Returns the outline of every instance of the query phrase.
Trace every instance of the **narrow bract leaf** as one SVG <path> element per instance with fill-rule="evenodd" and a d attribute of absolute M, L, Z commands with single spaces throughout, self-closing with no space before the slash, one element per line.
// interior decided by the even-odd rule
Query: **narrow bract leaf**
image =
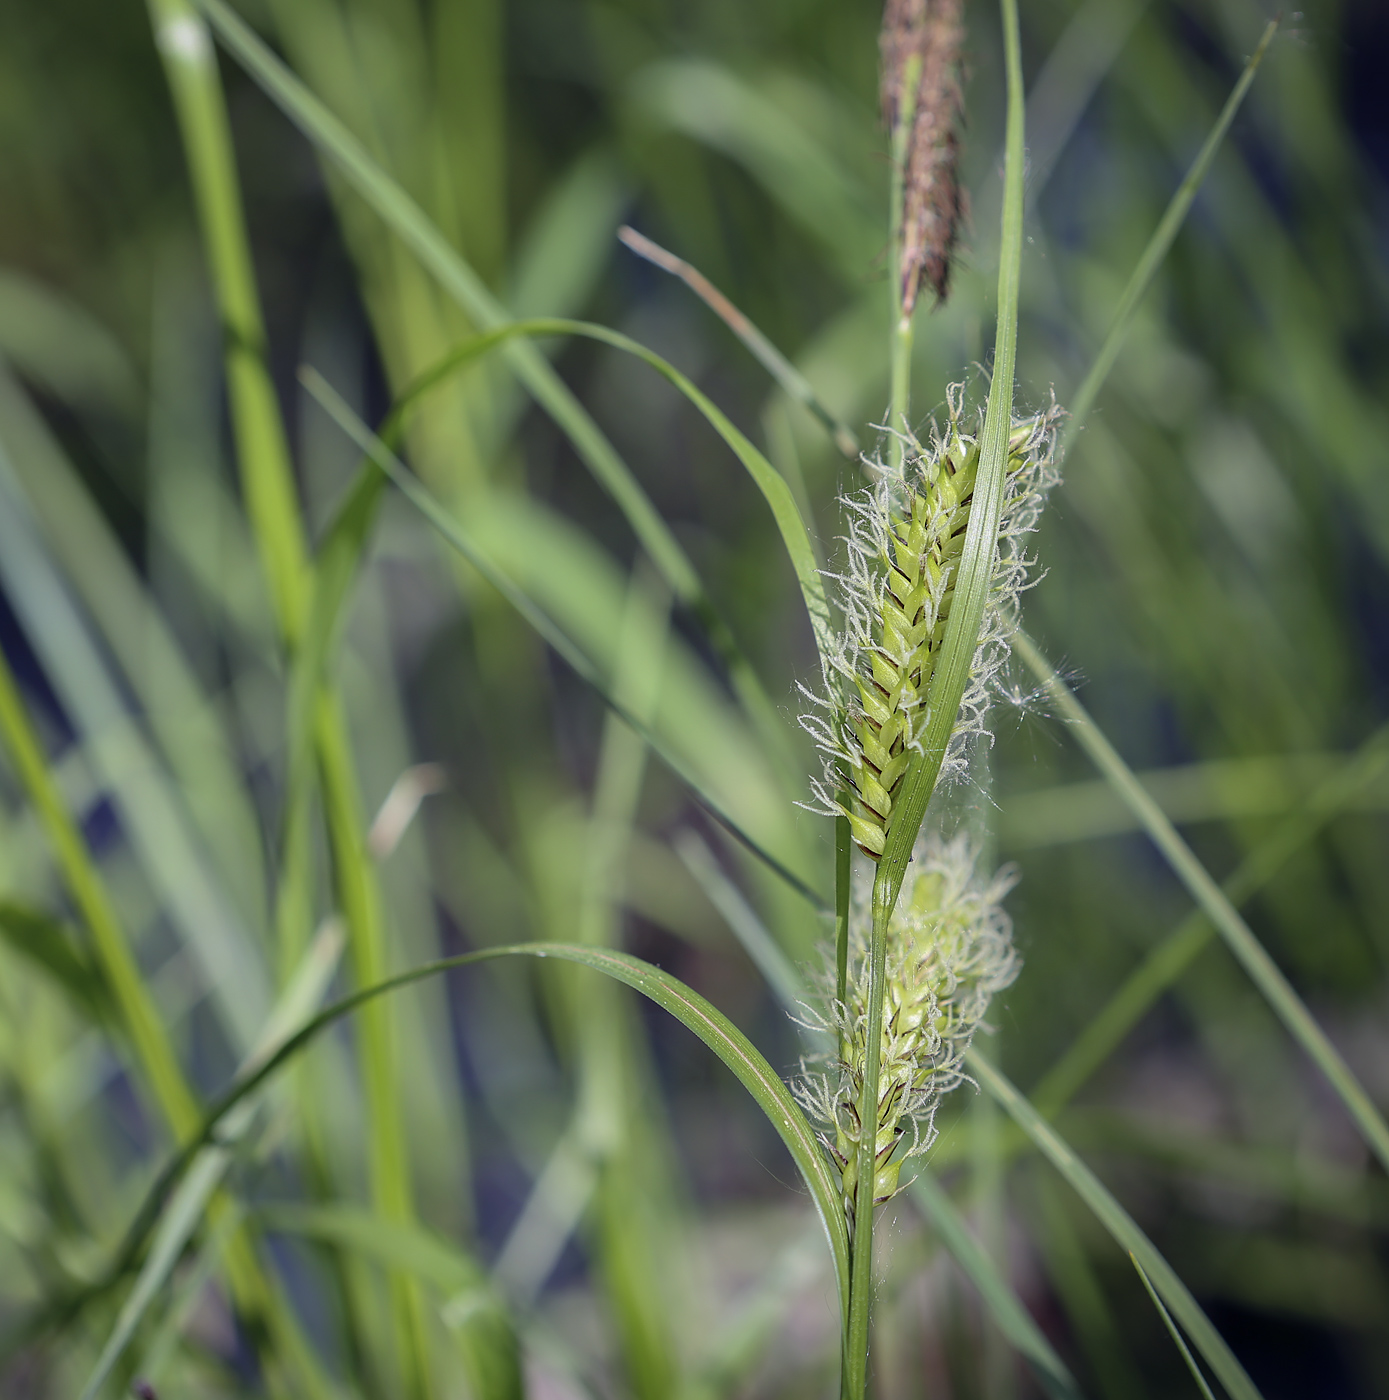
<path fill-rule="evenodd" d="M 1106 338 L 1083 382 L 1074 395 L 1071 415 L 1063 439 L 1060 455 L 1065 456 L 1116 361 L 1138 305 L 1171 246 L 1253 80 L 1256 71 L 1281 22 L 1277 16 L 1267 24 L 1257 48 L 1249 58 L 1227 102 L 1187 174 L 1171 200 L 1122 293 Z"/>

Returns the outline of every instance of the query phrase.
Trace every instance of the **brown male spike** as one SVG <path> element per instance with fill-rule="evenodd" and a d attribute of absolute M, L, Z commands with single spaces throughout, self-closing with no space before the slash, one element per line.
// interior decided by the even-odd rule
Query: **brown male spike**
<path fill-rule="evenodd" d="M 895 132 L 905 111 L 912 112 L 904 159 L 900 264 L 902 314 L 911 316 L 923 277 L 941 302 L 948 294 L 951 262 L 965 205 L 956 174 L 964 96 L 960 81 L 960 59 L 963 37 L 960 0 L 887 0 L 880 40 L 880 94 L 886 123 Z M 918 78 L 909 103 L 903 89 L 907 73 L 914 68 Z"/>

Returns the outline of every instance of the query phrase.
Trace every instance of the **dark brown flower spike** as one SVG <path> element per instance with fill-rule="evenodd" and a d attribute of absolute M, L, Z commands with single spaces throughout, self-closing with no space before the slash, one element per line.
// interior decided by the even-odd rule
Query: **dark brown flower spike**
<path fill-rule="evenodd" d="M 942 302 L 948 294 L 951 260 L 965 206 L 956 175 L 963 104 L 960 65 L 963 31 L 960 0 L 887 0 L 880 39 L 882 107 L 889 129 L 894 132 L 909 111 L 911 126 L 904 155 L 900 269 L 902 314 L 912 315 L 923 278 Z M 914 92 L 903 91 L 913 71 L 917 75 Z"/>

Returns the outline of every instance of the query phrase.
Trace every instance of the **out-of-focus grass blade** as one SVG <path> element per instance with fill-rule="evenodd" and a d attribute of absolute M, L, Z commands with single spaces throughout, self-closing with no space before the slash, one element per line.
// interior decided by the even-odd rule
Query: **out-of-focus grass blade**
<path fill-rule="evenodd" d="M 238 1201 L 215 1227 L 206 1231 L 193 1266 L 177 1278 L 171 1287 L 169 1305 L 135 1366 L 135 1374 L 139 1381 L 156 1387 L 170 1358 L 175 1352 L 193 1314 L 203 1297 L 205 1288 L 215 1276 L 228 1243 L 244 1222 L 244 1211 Z"/>
<path fill-rule="evenodd" d="M 645 114 L 726 155 L 745 167 L 788 213 L 829 250 L 856 281 L 877 250 L 877 228 L 865 188 L 854 181 L 784 108 L 724 67 L 702 58 L 658 62 L 638 72 L 628 92 Z"/>
<path fill-rule="evenodd" d="M 1215 1400 L 1213 1393 L 1181 1334 L 1136 1255 L 1130 1250 L 1129 1256 L 1153 1303 L 1197 1384 L 1205 1400 Z"/>
<path fill-rule="evenodd" d="M 235 1145 L 249 1133 L 256 1115 L 256 1100 L 243 1100 L 221 1123 L 216 1146 L 205 1147 L 190 1166 L 164 1208 L 147 1257 L 109 1337 L 81 1392 L 81 1400 L 94 1400 L 153 1303 L 160 1294 L 191 1237 L 203 1221 L 210 1200 L 231 1163 Z M 327 923 L 275 1007 L 243 1071 L 269 1059 L 320 1003 L 338 964 L 343 942 L 340 925 Z"/>
<path fill-rule="evenodd" d="M 272 1203 L 257 1207 L 256 1215 L 270 1231 L 328 1242 L 384 1268 L 409 1274 L 442 1295 L 439 1309 L 463 1356 L 471 1394 L 501 1400 L 518 1400 L 523 1394 L 518 1341 L 507 1311 L 480 1265 L 470 1255 L 422 1227 L 401 1224 L 348 1204 L 310 1206 Z"/>
<path fill-rule="evenodd" d="M 187 806 L 203 839 L 200 846 L 217 865 L 222 877 L 220 888 L 257 930 L 266 925 L 261 893 L 265 887 L 265 872 L 255 814 L 218 718 L 144 582 L 73 465 L 27 395 L 9 374 L 0 369 L 0 426 L 7 457 L 38 520 L 52 554 L 113 654 L 176 781 L 175 800 Z M 175 865 L 189 866 L 187 854 L 180 853 Z"/>
<path fill-rule="evenodd" d="M 283 635 L 291 641 L 297 637 L 307 600 L 306 550 L 285 433 L 267 360 L 266 339 L 235 169 L 229 121 L 208 27 L 188 0 L 147 0 L 155 41 L 161 57 L 182 134 L 193 191 L 203 225 L 205 249 L 225 332 L 223 338 L 230 405 L 246 502 Z"/>
<path fill-rule="evenodd" d="M 597 1164 L 588 1145 L 576 1110 L 575 1119 L 556 1144 L 495 1260 L 493 1276 L 497 1286 L 519 1311 L 528 1312 L 589 1205 L 597 1180 Z"/>
<path fill-rule="evenodd" d="M 1259 1391 L 1180 1279 L 1116 1199 L 998 1069 L 973 1049 L 966 1060 L 970 1071 L 984 1089 L 996 1097 L 1013 1119 L 1074 1189 L 1094 1215 L 1120 1246 L 1142 1260 L 1164 1301 L 1170 1306 L 1234 1400 L 1261 1400 Z"/>
<path fill-rule="evenodd" d="M 1055 1400 L 1079 1400 L 1081 1393 L 1072 1375 L 979 1243 L 975 1240 L 946 1191 L 928 1169 L 922 1169 L 911 1186 L 912 1194 L 952 1255 L 974 1285 L 1004 1336 L 1027 1362 L 1042 1389 Z"/>
<path fill-rule="evenodd" d="M 1034 205 L 1106 73 L 1112 66 L 1134 26 L 1146 8 L 1147 0 L 1087 0 L 1071 17 L 1036 78 L 1027 105 L 1028 163 L 1026 195 L 1029 207 Z"/>
<path fill-rule="evenodd" d="M 670 1400 L 682 1368 L 673 1322 L 689 1313 L 686 1269 L 670 1266 L 682 1246 L 676 1221 L 679 1192 L 672 1169 L 676 1154 L 663 1113 L 654 1112 L 659 1078 L 629 997 L 608 979 L 596 987 L 582 974 L 572 973 L 561 981 L 575 1029 L 576 1129 L 592 1153 L 598 1170 L 591 1212 L 591 1243 L 630 1390 L 637 1400 Z M 582 871 L 557 887 L 569 907 L 553 924 L 559 936 L 592 947 L 616 947 L 623 931 L 619 912 L 623 878 L 648 764 L 645 741 L 610 711 L 605 718 L 590 808 L 579 843 Z M 643 560 L 630 572 L 619 625 L 613 691 L 633 713 L 650 724 L 665 682 L 670 649 L 669 592 Z M 556 887 L 557 861 L 536 879 Z"/>
<path fill-rule="evenodd" d="M 1298 1211 L 1313 1212 L 1360 1227 L 1389 1225 L 1389 1186 L 1378 1173 L 1334 1164 L 1330 1160 L 1276 1147 L 1249 1146 L 1209 1132 L 1178 1130 L 1169 1122 L 1158 1125 L 1122 1111 L 1084 1108 L 1071 1110 L 1063 1121 L 1069 1142 L 1080 1149 L 1109 1153 L 1131 1153 L 1140 1160 L 1190 1179 L 1203 1178 L 1227 1184 L 1249 1196 L 1276 1202 Z"/>
<path fill-rule="evenodd" d="M 92 937 L 96 957 L 153 1094 L 176 1136 L 186 1136 L 201 1114 L 183 1075 L 165 1028 L 142 977 L 104 883 L 74 820 L 66 810 L 3 654 L 0 654 L 0 732 L 46 833 L 74 901 Z"/>
<path fill-rule="evenodd" d="M 617 232 L 620 241 L 639 256 L 682 280 L 728 327 L 767 371 L 789 397 L 798 402 L 828 431 L 841 453 L 852 460 L 858 456 L 859 445 L 851 430 L 833 415 L 820 399 L 807 379 L 735 305 L 693 266 L 630 227 L 624 226 Z"/>
<path fill-rule="evenodd" d="M 505 309 L 493 298 L 472 269 L 404 190 L 374 162 L 366 150 L 221 0 L 197 0 L 220 37 L 256 81 L 300 129 L 337 164 L 351 184 L 414 253 L 475 324 L 488 331 L 509 320 Z M 518 341 L 506 348 L 507 361 L 535 399 L 566 434 L 595 477 L 622 510 L 638 539 L 683 605 L 690 607 L 704 623 L 745 705 L 776 751 L 786 743 L 781 721 L 706 592 L 690 560 L 618 454 L 536 347 Z"/>
<path fill-rule="evenodd" d="M 1040 1217 L 1035 1223 L 1037 1244 L 1072 1333 L 1106 1400 L 1146 1400 L 1147 1392 L 1126 1346 L 1112 1304 L 1076 1229 L 1062 1194 L 1069 1189 L 1061 1180 L 1040 1175 L 1035 1184 L 1035 1197 Z"/>
<path fill-rule="evenodd" d="M 1040 1113 L 1053 1117 L 1107 1058 L 1167 987 L 1171 986 L 1206 945 L 1217 929 L 1203 909 L 1197 909 L 1181 922 L 1135 969 L 1042 1079 L 1030 1097 Z M 1248 855 L 1222 888 L 1232 907 L 1242 905 L 1269 882 L 1298 850 L 1305 846 L 1323 826 L 1389 767 L 1389 728 L 1381 728 L 1338 773 L 1333 773 L 1275 832 Z"/>
<path fill-rule="evenodd" d="M 737 887 L 723 871 L 706 843 L 695 832 L 686 830 L 676 834 L 675 845 L 677 854 L 720 914 L 785 1010 L 794 1017 L 801 1014 L 800 1006 L 806 994 L 804 982 L 795 966 L 782 950 Z"/>
<path fill-rule="evenodd" d="M 134 416 L 139 412 L 141 396 L 139 383 L 129 356 L 108 329 L 82 307 L 30 276 L 10 268 L 0 268 L 0 352 L 20 369 L 26 377 L 71 405 Z"/>
<path fill-rule="evenodd" d="M 237 1079 L 212 1105 L 200 1125 L 158 1177 L 128 1234 L 127 1250 L 146 1236 L 167 1194 L 186 1173 L 192 1161 L 232 1110 L 328 1027 L 379 996 L 451 970 L 510 956 L 560 960 L 588 966 L 633 988 L 676 1017 L 716 1053 L 751 1094 L 789 1150 L 813 1198 L 834 1256 L 842 1306 L 848 1301 L 848 1234 L 837 1183 L 816 1135 L 785 1084 L 743 1033 L 701 995 L 661 970 L 634 957 L 612 950 L 538 942 L 491 948 L 427 964 L 351 994 L 318 1014 L 253 1071 Z"/>
<path fill-rule="evenodd" d="M 1063 431 L 1059 454 L 1063 459 L 1090 410 L 1119 353 L 1137 307 L 1172 244 L 1240 106 L 1280 22 L 1277 18 L 1269 22 L 1216 122 L 1181 185 L 1173 197 L 1123 291 L 1108 334 L 1084 380 L 1073 396 L 1070 416 Z"/>
<path fill-rule="evenodd" d="M 41 542 L 41 534 L 17 485 L 4 446 L 0 443 L 0 575 L 7 596 L 110 794 L 154 887 L 159 891 L 184 941 L 197 959 L 224 1026 L 239 1051 L 249 1046 L 270 1004 L 268 983 L 252 941 L 219 891 L 190 835 L 187 820 L 110 675 L 106 663 Z"/>
<path fill-rule="evenodd" d="M 1286 1028 L 1327 1078 L 1380 1161 L 1389 1170 L 1389 1127 L 1350 1069 L 1218 884 L 1214 881 L 1048 661 L 1022 632 L 1015 633 L 1013 647 L 1041 681 L 1077 740 L 1131 808 L 1173 870 L 1194 897 Z"/>
<path fill-rule="evenodd" d="M 560 179 L 523 233 L 510 282 L 509 306 L 517 317 L 570 313 L 590 298 L 594 285 L 608 261 L 611 235 L 631 197 L 619 160 L 611 149 L 600 147 L 586 151 Z"/>
<path fill-rule="evenodd" d="M 485 552 L 477 547 L 455 519 L 366 427 L 316 372 L 310 369 L 302 374 L 306 387 L 384 474 L 389 477 L 438 532 L 481 573 L 581 678 L 651 746 L 653 752 L 690 790 L 697 800 L 759 860 L 819 909 L 825 904 L 812 887 L 763 847 L 727 811 L 691 773 L 687 764 L 673 753 L 665 742 L 610 694 L 602 676 L 591 660 L 531 599 L 493 565 Z"/>
<path fill-rule="evenodd" d="M 749 1297 L 740 1299 L 735 1318 L 715 1340 L 694 1374 L 687 1379 L 677 1395 L 677 1400 L 721 1400 L 740 1393 L 746 1378 L 797 1302 L 797 1293 L 818 1276 L 817 1242 L 807 1234 L 787 1247 L 774 1260 Z"/>
<path fill-rule="evenodd" d="M 1323 802 L 1319 794 L 1340 773 L 1357 775 L 1339 806 L 1340 811 L 1377 812 L 1389 807 L 1389 783 L 1383 782 L 1380 764 L 1366 765 L 1364 752 L 1353 754 L 1312 753 L 1212 760 L 1137 772 L 1137 778 L 1174 825 L 1276 816 L 1305 811 Z M 1000 841 L 1011 850 L 1034 849 L 1057 844 L 1080 843 L 1139 830 L 1139 823 L 1131 810 L 1102 778 L 1000 796 Z"/>
<path fill-rule="evenodd" d="M 45 971 L 71 995 L 85 1012 L 99 1021 L 111 1021 L 115 1011 L 107 985 L 81 948 L 73 942 L 66 929 L 44 913 L 6 901 L 0 901 L 0 937 L 11 947 Z"/>

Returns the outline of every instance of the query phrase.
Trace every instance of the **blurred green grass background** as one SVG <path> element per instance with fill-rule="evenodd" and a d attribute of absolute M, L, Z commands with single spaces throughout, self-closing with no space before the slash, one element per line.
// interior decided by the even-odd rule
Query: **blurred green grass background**
<path fill-rule="evenodd" d="M 1225 879 L 1347 770 L 1364 780 L 1291 847 L 1245 909 L 1266 945 L 1382 1107 L 1389 1106 L 1389 777 L 1372 769 L 1389 700 L 1389 337 L 1381 16 L 1368 0 L 1287 18 L 1068 462 L 1037 542 L 1028 625 L 1217 877 Z M 277 600 L 266 589 L 222 383 L 227 330 L 214 296 L 151 16 L 136 4 L 14 4 L 0 17 L 0 640 L 190 1082 L 205 1095 L 225 1082 L 289 984 L 319 923 L 342 906 L 332 812 L 305 815 L 302 909 L 285 912 L 291 736 Z M 451 1351 L 489 1269 L 518 1332 L 531 1395 L 827 1394 L 838 1361 L 828 1267 L 783 1149 L 735 1084 L 686 1033 L 584 976 L 488 968 L 405 993 L 375 1042 L 364 1026 L 339 1034 L 296 1069 L 230 1167 L 228 1199 L 301 1342 L 239 1322 L 215 1276 L 228 1227 L 212 1215 L 146 1319 L 114 1385 L 148 1373 L 161 1395 L 503 1393 Z M 875 7 L 840 0 L 259 0 L 240 8 L 414 199 L 512 315 L 585 316 L 635 336 L 681 368 L 768 452 L 806 506 L 831 560 L 838 493 L 861 479 L 819 428 L 679 283 L 636 260 L 615 241 L 623 221 L 702 269 L 795 363 L 867 445 L 888 401 L 885 140 L 877 122 Z M 789 1073 L 799 1045 L 731 925 L 758 920 L 798 962 L 810 962 L 824 924 L 714 824 L 478 576 L 389 499 L 353 590 L 331 682 L 369 818 L 404 776 L 437 790 L 388 853 L 381 839 L 382 971 L 530 937 L 612 942 L 659 963 L 707 995 Z M 430 395 L 406 439 L 414 468 L 520 583 L 625 686 L 711 790 L 770 851 L 828 889 L 833 843 L 804 797 L 810 749 L 794 724 L 814 647 L 764 503 L 726 448 L 671 386 L 628 358 L 580 341 L 542 342 L 559 374 L 623 455 L 691 561 L 769 697 L 784 730 L 780 752 L 739 711 L 723 656 L 636 549 L 632 530 L 496 356 Z M 1213 940 L 1102 1062 L 1058 1121 L 1191 1285 L 1268 1397 L 1389 1395 L 1389 1188 L 1339 1104 Z M 1027 0 L 1029 210 L 1019 339 L 1019 402 L 1066 404 L 1101 342 L 1129 273 L 1268 17 L 1250 0 Z M 3 1387 L 19 1397 L 79 1394 L 121 1295 L 34 1337 L 25 1320 L 95 1277 L 172 1143 L 97 995 L 89 1001 L 15 935 L 0 949 L 0 1325 L 7 1329 Z M 263 312 L 268 364 L 314 541 L 345 492 L 357 450 L 298 385 L 313 364 L 367 421 L 475 326 L 232 60 L 219 59 Z M 995 1010 L 990 1054 L 1031 1091 L 1138 964 L 1189 913 L 1191 901 L 1019 671 L 1017 706 L 996 712 L 989 814 L 1023 881 L 1011 899 L 1025 972 Z M 955 1095 L 934 1160 L 1089 1395 L 1190 1394 L 1192 1383 L 1127 1261 L 969 1091 Z M 1031 1394 L 1034 1383 L 911 1206 L 896 1203 L 874 1366 L 882 1396 Z M 913 399 L 923 416 L 989 352 L 1004 101 L 997 15 L 969 5 L 964 176 L 972 213 L 949 302 L 917 322 Z M 0 755 L 0 900 L 81 926 L 11 754 Z M 378 1092 L 402 1120 L 410 1200 L 428 1267 L 380 1224 L 383 1168 L 364 1070 L 372 1042 L 391 1047 Z M 655 682 L 622 642 L 636 628 L 665 674 Z"/>

